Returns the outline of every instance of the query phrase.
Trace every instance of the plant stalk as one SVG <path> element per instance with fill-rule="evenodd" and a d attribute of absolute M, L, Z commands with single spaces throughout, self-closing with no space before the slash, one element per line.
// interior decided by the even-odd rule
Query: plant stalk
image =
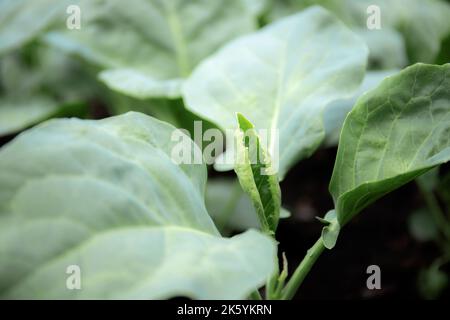
<path fill-rule="evenodd" d="M 294 272 L 283 291 L 281 298 L 283 300 L 288 300 L 292 299 L 295 294 L 314 264 L 325 248 L 321 237 L 316 242 L 307 252 L 304 258 Z"/>

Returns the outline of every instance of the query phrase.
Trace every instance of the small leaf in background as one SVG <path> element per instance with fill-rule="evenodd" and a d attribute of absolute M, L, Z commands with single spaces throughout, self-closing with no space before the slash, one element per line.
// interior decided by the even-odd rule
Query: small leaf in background
<path fill-rule="evenodd" d="M 327 225 L 323 227 L 321 236 L 323 241 L 324 246 L 328 249 L 331 249 L 335 247 L 340 231 L 340 227 L 335 210 L 332 210 L 327 213 L 323 219 L 321 218 L 318 220 L 326 224 Z"/>
<path fill-rule="evenodd" d="M 56 20 L 61 17 L 66 16 L 65 11 L 67 6 L 78 0 L 40 0 L 36 1 L 32 0 L 2 0 L 0 3 L 0 55 L 18 48 L 26 44 L 37 36 L 47 28 Z"/>
<path fill-rule="evenodd" d="M 411 213 L 408 219 L 408 224 L 409 230 L 413 237 L 417 240 L 421 242 L 425 242 L 437 239 L 439 235 L 439 230 L 434 221 L 431 213 L 427 209 L 423 208 Z"/>
<path fill-rule="evenodd" d="M 237 179 L 221 178 L 212 178 L 207 181 L 205 199 L 206 207 L 213 220 L 223 236 L 232 231 L 244 231 L 248 229 L 260 229 L 261 227 L 257 214 L 248 195 L 242 189 Z M 288 218 L 292 215 L 287 209 L 282 207 L 280 210 L 280 219 Z"/>
<path fill-rule="evenodd" d="M 189 75 L 191 71 L 198 63 L 232 38 L 253 31 L 256 27 L 256 18 L 246 3 L 242 0 L 213 1 L 207 0 L 134 0 L 126 6 L 122 0 L 94 1 L 90 0 L 81 0 L 79 4 L 82 14 L 82 22 L 81 29 L 75 32 L 71 30 L 57 29 L 45 35 L 46 42 L 53 46 L 78 55 L 102 69 L 99 78 L 112 89 L 139 99 L 158 97 L 179 97 L 181 80 Z"/>
<path fill-rule="evenodd" d="M 249 196 L 257 213 L 262 230 L 269 234 L 274 235 L 277 227 L 280 215 L 281 201 L 281 193 L 277 175 L 272 166 L 272 161 L 269 154 L 262 144 L 254 127 L 242 114 L 238 113 L 237 118 L 239 125 L 239 130 L 236 131 L 236 151 L 235 170 L 242 188 Z"/>
<path fill-rule="evenodd" d="M 436 167 L 422 175 L 417 178 L 417 182 L 419 183 L 421 188 L 428 192 L 433 192 L 436 188 L 439 182 L 439 167 Z"/>
<path fill-rule="evenodd" d="M 30 45 L 22 50 L 2 56 L 0 60 L 0 86 L 2 90 L 0 94 L 0 136 L 9 134 L 13 134 L 52 117 L 73 116 L 84 117 L 87 112 L 87 101 L 93 94 L 98 87 L 95 82 L 89 79 L 87 73 L 82 70 L 80 66 L 65 55 L 55 50 L 35 45 Z M 33 55 L 33 59 L 27 59 L 28 55 Z"/>
<path fill-rule="evenodd" d="M 198 66 L 183 86 L 183 97 L 189 110 L 214 123 L 224 130 L 236 128 L 235 113 L 240 111 L 254 124 L 256 129 L 265 129 L 272 135 L 275 129 L 279 129 L 279 175 L 281 180 L 289 169 L 299 160 L 309 156 L 316 150 L 324 138 L 323 110 L 330 102 L 351 96 L 358 87 L 363 78 L 367 56 L 367 49 L 363 42 L 339 21 L 322 8 L 314 7 L 269 25 L 250 35 L 240 37 L 225 46 Z M 274 144 L 270 143 L 268 149 L 272 153 Z"/>
<path fill-rule="evenodd" d="M 242 189 L 237 179 L 214 178 L 208 180 L 205 197 L 205 201 L 207 209 L 213 220 L 220 231 L 223 234 L 231 230 L 243 231 L 251 228 L 260 229 L 260 223 L 256 212 L 249 197 Z"/>
<path fill-rule="evenodd" d="M 10 99 L 0 98 L 0 136 L 11 134 L 20 131 L 49 118 L 59 111 L 60 105 L 54 101 L 54 100 L 44 96 L 34 96 L 29 99 Z"/>
<path fill-rule="evenodd" d="M 450 159 L 450 63 L 442 66 L 417 64 L 387 78 L 375 89 L 362 96 L 347 117 L 342 130 L 336 161 L 330 185 L 330 191 L 333 196 L 338 220 L 342 226 L 369 204 L 381 197 Z"/>
<path fill-rule="evenodd" d="M 272 0 L 272 9 L 267 19 L 272 21 L 293 13 L 313 5 L 320 5 L 332 12 L 363 38 L 370 50 L 370 67 L 376 69 L 403 68 L 408 64 L 408 60 L 413 63 L 418 62 L 432 63 L 439 53 L 441 44 L 450 33 L 450 21 L 448 17 L 450 13 L 450 4 L 440 0 L 306 0 L 302 1 L 290 0 L 279 1 Z M 367 25 L 368 14 L 366 9 L 370 6 L 378 6 L 380 10 L 381 29 L 368 30 Z M 448 57 L 445 62 L 448 62 Z"/>
<path fill-rule="evenodd" d="M 418 283 L 418 287 L 421 294 L 424 298 L 429 299 L 435 299 L 439 297 L 444 289 L 448 286 L 449 282 L 449 278 L 448 274 L 443 271 L 439 269 L 440 264 L 435 262 L 429 268 L 421 270 L 419 274 Z"/>
<path fill-rule="evenodd" d="M 129 113 L 120 116 L 97 121 L 70 119 L 46 122 L 20 135 L 0 151 L 0 254 L 0 297 L 12 299 L 147 299 L 169 298 L 179 296 L 202 299 L 242 299 L 259 286 L 273 273 L 276 248 L 272 239 L 254 230 L 227 239 L 220 236 L 206 210 L 203 198 L 206 180 L 206 166 L 202 164 L 175 164 L 170 157 L 172 149 L 177 142 L 170 140 L 175 127 L 141 114 Z M 81 290 L 66 290 L 66 268 L 71 265 L 80 266 L 82 277 Z M 184 140 L 193 149 L 197 148 L 192 140 Z"/>

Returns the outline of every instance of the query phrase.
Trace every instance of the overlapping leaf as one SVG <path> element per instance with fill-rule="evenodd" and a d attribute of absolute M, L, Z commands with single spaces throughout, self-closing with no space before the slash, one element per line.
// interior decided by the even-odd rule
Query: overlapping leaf
<path fill-rule="evenodd" d="M 185 164 L 176 165 L 170 158 L 175 143 L 171 139 L 173 127 L 144 115 L 130 113 L 125 115 L 98 121 L 66 120 L 53 120 L 22 134 L 0 152 L 0 296 L 8 298 L 166 298 L 176 296 L 187 296 L 193 298 L 243 298 L 262 283 L 272 272 L 275 247 L 271 239 L 255 231 L 250 231 L 229 239 L 220 237 L 205 208 L 203 200 L 206 176 L 205 165 Z M 67 268 L 72 265 L 80 266 L 82 290 L 67 290 Z M 196 148 L 189 139 L 191 149 Z"/>
<path fill-rule="evenodd" d="M 66 6 L 75 1 L 67 0 L 41 0 L 37 1 L 31 0 L 2 0 L 0 3 L 0 55 L 6 52 L 16 49 L 37 37 L 42 32 L 56 20 L 65 14 Z"/>
<path fill-rule="evenodd" d="M 277 130 L 279 130 L 279 174 L 281 178 L 296 161 L 309 155 L 316 149 L 324 137 L 322 114 L 323 108 L 332 101 L 349 96 L 359 85 L 364 73 L 367 51 L 366 47 L 357 37 L 325 10 L 317 6 L 274 23 L 251 35 L 241 37 L 227 45 L 211 57 L 200 64 L 183 86 L 183 96 L 188 109 L 226 129 L 236 128 L 235 113 L 242 112 L 255 126 L 256 130 L 264 129 L 270 136 L 267 149 L 272 156 L 275 151 L 277 142 Z"/>

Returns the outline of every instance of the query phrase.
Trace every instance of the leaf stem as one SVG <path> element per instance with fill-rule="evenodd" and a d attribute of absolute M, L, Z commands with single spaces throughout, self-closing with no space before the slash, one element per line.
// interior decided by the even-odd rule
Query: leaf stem
<path fill-rule="evenodd" d="M 274 273 L 269 278 L 266 283 L 266 300 L 270 300 L 274 299 L 274 293 L 278 282 L 279 272 L 279 265 L 278 258 L 277 256 L 274 262 Z"/>
<path fill-rule="evenodd" d="M 304 258 L 294 272 L 283 291 L 281 299 L 286 300 L 292 299 L 295 294 L 305 278 L 320 255 L 324 251 L 325 247 L 321 237 L 316 242 L 307 252 Z"/>

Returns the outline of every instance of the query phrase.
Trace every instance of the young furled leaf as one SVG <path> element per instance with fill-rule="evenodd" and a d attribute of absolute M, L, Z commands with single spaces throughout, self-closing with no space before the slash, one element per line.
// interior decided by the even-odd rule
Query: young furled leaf
<path fill-rule="evenodd" d="M 236 133 L 236 159 L 234 169 L 238 177 L 243 190 L 249 195 L 258 216 L 263 231 L 274 236 L 280 215 L 281 199 L 281 193 L 276 172 L 272 166 L 273 165 L 269 154 L 264 148 L 252 124 L 242 114 L 238 113 L 237 118 L 239 129 Z"/>
<path fill-rule="evenodd" d="M 385 80 L 375 89 L 362 96 L 345 120 L 340 139 L 337 157 L 330 185 L 330 191 L 334 199 L 338 222 L 342 226 L 369 204 L 386 194 L 421 175 L 434 167 L 446 162 L 450 159 L 450 64 L 440 66 L 421 64 L 416 64 Z"/>
<path fill-rule="evenodd" d="M 99 78 L 110 88 L 138 99 L 157 97 L 179 97 L 181 83 L 198 63 L 228 41 L 237 36 L 253 31 L 256 27 L 256 18 L 245 3 L 241 0 L 214 1 L 208 0 L 134 0 L 124 6 L 123 0 L 94 1 L 90 0 L 80 0 L 79 6 L 83 15 L 81 30 L 55 30 L 44 37 L 48 43 L 61 49 L 81 56 L 102 69 Z"/>

